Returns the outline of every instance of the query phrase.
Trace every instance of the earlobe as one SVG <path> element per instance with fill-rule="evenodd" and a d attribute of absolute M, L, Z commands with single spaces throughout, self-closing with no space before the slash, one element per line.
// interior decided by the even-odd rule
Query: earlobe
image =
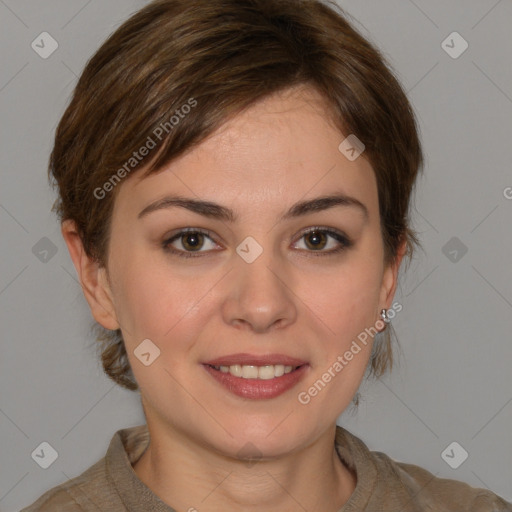
<path fill-rule="evenodd" d="M 105 328 L 111 330 L 115 330 L 119 328 L 119 324 L 115 312 L 111 289 L 107 277 L 106 268 L 101 266 L 98 262 L 88 256 L 84 248 L 75 224 L 73 220 L 66 220 L 62 222 L 61 231 L 77 273 L 82 290 L 89 305 L 94 318 L 99 323 Z"/>
<path fill-rule="evenodd" d="M 406 240 L 403 240 L 398 248 L 395 260 L 384 269 L 381 292 L 379 315 L 382 308 L 389 309 L 393 300 L 398 282 L 398 274 L 401 262 L 406 252 L 407 247 Z"/>

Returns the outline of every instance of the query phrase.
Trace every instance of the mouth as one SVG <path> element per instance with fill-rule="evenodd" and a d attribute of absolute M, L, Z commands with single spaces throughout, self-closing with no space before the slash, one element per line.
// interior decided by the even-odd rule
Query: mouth
<path fill-rule="evenodd" d="M 279 364 L 273 365 L 262 365 L 264 366 L 235 364 L 233 365 L 207 365 L 211 368 L 226 374 L 228 373 L 235 377 L 246 379 L 251 379 L 268 380 L 280 377 L 295 371 L 303 365 L 296 366 Z"/>
<path fill-rule="evenodd" d="M 294 387 L 305 375 L 310 367 L 308 363 L 297 359 L 279 355 L 255 356 L 244 354 L 239 354 L 208 362 L 202 364 L 211 377 L 225 390 L 237 396 L 248 399 L 268 399 L 277 397 Z"/>

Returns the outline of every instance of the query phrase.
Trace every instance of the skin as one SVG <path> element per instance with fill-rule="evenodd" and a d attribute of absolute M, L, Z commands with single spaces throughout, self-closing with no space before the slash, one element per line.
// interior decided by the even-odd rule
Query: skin
<path fill-rule="evenodd" d="M 377 325 L 381 309 L 391 307 L 405 245 L 401 246 L 394 263 L 385 266 L 379 214 L 377 187 L 373 169 L 363 155 L 351 163 L 337 148 L 345 136 L 328 121 L 326 107 L 318 93 L 309 87 L 299 87 L 268 97 L 227 122 L 208 139 L 154 175 L 142 179 L 138 172 L 119 184 L 113 212 L 107 267 L 103 268 L 86 256 L 72 221 L 64 221 L 62 231 L 94 318 L 107 329 L 121 328 L 134 374 L 137 380 L 151 438 L 150 446 L 133 468 L 141 480 L 175 510 L 292 511 L 302 507 L 309 511 L 337 511 L 349 498 L 356 486 L 356 476 L 341 462 L 334 449 L 336 419 L 350 403 L 364 375 L 371 352 L 371 341 L 305 406 L 296 397 L 319 379 L 365 328 Z M 308 361 L 305 378 L 295 387 L 274 399 L 248 400 L 231 394 L 206 372 L 201 363 L 218 357 L 241 352 L 255 354 L 280 353 Z M 239 216 L 235 222 L 213 219 L 179 207 L 155 210 L 139 219 L 138 215 L 146 206 L 170 194 L 211 201 L 232 209 Z M 358 199 L 368 209 L 368 219 L 355 206 L 338 206 L 285 220 L 279 218 L 295 202 L 340 192 Z M 162 244 L 182 228 L 209 229 L 212 239 L 204 237 L 200 257 L 184 258 L 165 251 Z M 353 243 L 339 253 L 327 253 L 341 244 L 326 233 L 318 249 L 303 232 L 314 226 L 342 231 Z M 150 339 L 162 353 L 150 366 L 144 366 L 133 354 L 143 339 Z M 250 265 L 237 254 L 236 247 L 249 235 L 263 248 L 263 253 Z M 260 461 L 251 465 L 237 454 L 249 441 Z M 186 236 L 171 243 L 176 250 L 192 252 Z"/>

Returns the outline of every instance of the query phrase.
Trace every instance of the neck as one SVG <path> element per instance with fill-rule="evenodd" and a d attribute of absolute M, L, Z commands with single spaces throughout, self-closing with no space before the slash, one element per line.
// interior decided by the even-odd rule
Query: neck
<path fill-rule="evenodd" d="M 255 511 L 282 512 L 299 510 L 337 512 L 349 499 L 356 486 L 356 477 L 341 461 L 334 447 L 335 425 L 310 446 L 285 457 L 251 462 L 230 458 L 195 443 L 176 432 L 155 436 L 150 427 L 151 441 L 143 456 L 134 464 L 134 470 L 140 479 L 163 501 L 175 509 L 206 512 L 217 510 L 229 511 L 242 510 L 249 512 Z"/>

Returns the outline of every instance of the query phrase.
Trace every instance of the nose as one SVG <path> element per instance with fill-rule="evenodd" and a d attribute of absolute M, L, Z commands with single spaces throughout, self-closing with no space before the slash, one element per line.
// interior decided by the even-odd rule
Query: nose
<path fill-rule="evenodd" d="M 273 329 L 281 329 L 295 322 L 297 314 L 296 297 L 293 292 L 293 285 L 290 273 L 285 270 L 286 263 L 273 256 L 271 250 L 264 250 L 260 256 L 250 264 L 236 254 L 234 263 L 235 267 L 230 274 L 229 290 L 223 303 L 222 312 L 225 322 L 239 329 L 244 329 L 259 333 L 263 333 Z"/>

